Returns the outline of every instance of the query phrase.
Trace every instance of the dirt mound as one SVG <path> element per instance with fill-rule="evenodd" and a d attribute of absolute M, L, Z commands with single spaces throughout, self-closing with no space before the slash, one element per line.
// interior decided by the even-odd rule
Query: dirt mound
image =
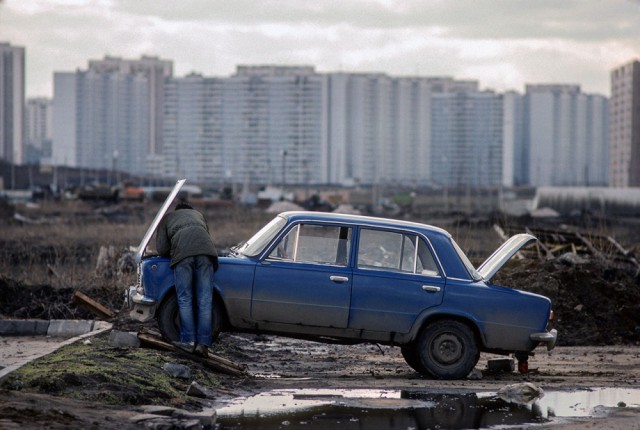
<path fill-rule="evenodd" d="M 95 319 L 94 315 L 72 301 L 72 297 L 76 289 L 70 287 L 56 288 L 49 284 L 35 285 L 24 284 L 5 277 L 0 277 L 0 318 L 39 319 Z M 101 285 L 97 283 L 92 288 L 82 288 L 84 293 L 105 306 L 115 311 L 120 310 L 123 304 L 123 287 L 119 286 L 115 287 L 111 285 Z"/>
<path fill-rule="evenodd" d="M 493 282 L 499 285 L 503 285 L 547 296 L 552 300 L 552 305 L 555 315 L 555 326 L 559 332 L 558 344 L 576 346 L 597 345 L 632 344 L 640 342 L 640 281 L 623 270 L 609 267 L 592 260 L 573 262 L 568 259 L 556 259 L 545 262 L 527 260 L 513 261 L 499 272 Z"/>

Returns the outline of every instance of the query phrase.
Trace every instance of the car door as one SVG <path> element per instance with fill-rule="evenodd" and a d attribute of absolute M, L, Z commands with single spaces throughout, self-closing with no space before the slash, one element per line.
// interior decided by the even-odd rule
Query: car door
<path fill-rule="evenodd" d="M 274 323 L 296 324 L 306 326 L 345 328 L 348 322 L 352 281 L 352 271 L 349 265 L 352 242 L 352 228 L 344 226 L 301 223 L 296 225 L 270 249 L 269 255 L 257 265 L 254 280 L 251 314 L 253 320 Z"/>
<path fill-rule="evenodd" d="M 360 228 L 353 279 L 351 313 L 349 328 L 385 332 L 407 333 L 411 328 L 416 318 L 424 309 L 441 304 L 443 299 L 445 280 L 428 243 L 422 237 L 410 232 L 392 231 L 370 228 Z"/>

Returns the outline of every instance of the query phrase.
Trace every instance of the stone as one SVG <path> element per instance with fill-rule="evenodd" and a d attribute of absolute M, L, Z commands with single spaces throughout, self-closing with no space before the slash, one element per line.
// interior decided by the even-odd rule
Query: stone
<path fill-rule="evenodd" d="M 179 364 L 175 363 L 165 363 L 162 368 L 166 373 L 175 378 L 188 379 L 192 378 L 192 373 L 190 368 L 184 365 Z"/>
<path fill-rule="evenodd" d="M 109 340 L 111 345 L 115 347 L 127 347 L 136 348 L 140 347 L 140 341 L 137 336 L 137 333 L 133 332 L 126 332 L 114 330 L 111 331 Z"/>

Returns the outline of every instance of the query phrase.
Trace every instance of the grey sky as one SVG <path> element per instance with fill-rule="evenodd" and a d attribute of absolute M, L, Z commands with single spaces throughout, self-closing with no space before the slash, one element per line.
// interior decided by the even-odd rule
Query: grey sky
<path fill-rule="evenodd" d="M 107 55 L 129 58 L 151 55 L 174 61 L 174 75 L 181 76 L 193 71 L 209 76 L 228 76 L 240 64 L 295 64 L 314 65 L 319 72 L 383 72 L 392 75 L 449 76 L 459 79 L 477 79 L 482 88 L 523 91 L 526 83 L 560 83 L 579 84 L 585 92 L 609 95 L 610 70 L 640 57 L 640 0 L 235 0 L 0 0 L 0 41 L 26 47 L 27 96 L 51 96 L 53 72 L 86 69 L 89 59 L 100 59 Z"/>

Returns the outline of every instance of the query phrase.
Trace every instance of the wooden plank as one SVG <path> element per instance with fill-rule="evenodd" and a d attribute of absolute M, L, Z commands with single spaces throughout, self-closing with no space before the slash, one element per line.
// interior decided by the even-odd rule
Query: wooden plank
<path fill-rule="evenodd" d="M 250 376 L 247 370 L 246 366 L 238 364 L 225 358 L 209 353 L 207 358 L 194 354 L 186 352 L 165 341 L 161 338 L 153 334 L 146 332 L 139 332 L 138 337 L 143 345 L 149 345 L 153 347 L 178 353 L 200 363 L 209 368 L 216 371 L 238 377 L 248 377 Z"/>
<path fill-rule="evenodd" d="M 104 306 L 89 297 L 83 293 L 79 291 L 75 291 L 72 298 L 75 303 L 82 306 L 86 308 L 97 317 L 102 320 L 108 320 L 114 317 L 114 313 L 110 310 Z"/>

